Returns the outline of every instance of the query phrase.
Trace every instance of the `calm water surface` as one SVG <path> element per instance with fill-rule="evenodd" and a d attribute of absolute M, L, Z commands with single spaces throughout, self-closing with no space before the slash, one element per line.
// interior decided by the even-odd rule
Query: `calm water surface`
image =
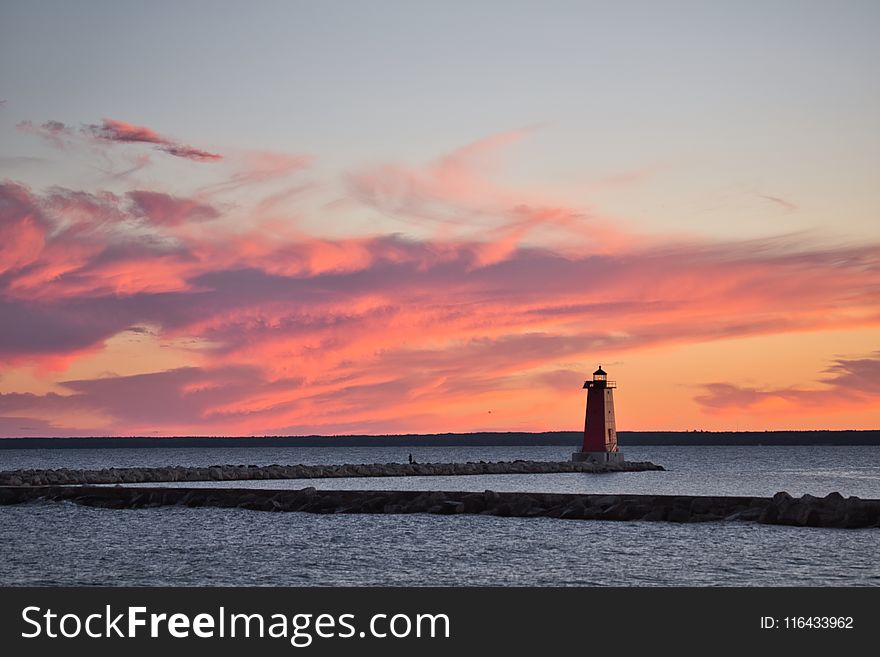
<path fill-rule="evenodd" d="M 876 530 L 839 530 L 782 527 L 730 522 L 696 524 L 578 521 L 461 516 L 403 515 L 320 515 L 239 510 L 170 508 L 126 510 L 85 508 L 64 502 L 0 507 L 0 584 L 35 585 L 248 585 L 880 585 L 880 533 Z M 650 460 L 668 467 L 667 472 L 584 475 L 580 474 L 340 479 L 224 483 L 233 486 L 468 490 L 769 495 L 779 491 L 823 495 L 835 490 L 845 495 L 880 498 L 880 447 L 632 447 L 624 450 L 630 460 Z M 565 447 L 426 448 L 293 448 L 54 450 L 0 450 L 0 469 L 47 467 L 87 468 L 174 465 L 404 462 L 411 451 L 419 462 L 529 459 L 556 460 L 568 458 Z"/>
<path fill-rule="evenodd" d="M 476 516 L 392 515 L 323 515 L 240 510 L 175 508 L 112 510 L 46 503 L 3 508 L 0 539 L 5 551 L 0 566 L 2 584 L 57 585 L 684 585 L 880 585 L 876 530 L 807 529 L 728 522 L 685 525 L 665 523 L 567 521 L 547 518 L 523 519 Z"/>
<path fill-rule="evenodd" d="M 205 482 L 209 486 L 300 488 L 306 484 L 322 488 L 421 490 L 518 491 L 669 494 L 772 495 L 782 489 L 794 495 L 804 494 L 825 495 L 832 491 L 868 498 L 880 498 L 880 446 L 788 446 L 745 447 L 669 446 L 665 447 L 624 447 L 628 460 L 647 460 L 665 466 L 668 471 L 595 475 L 575 474 L 335 479 L 244 482 Z M 23 468 L 76 468 L 186 466 L 205 466 L 223 464 L 318 464 L 406 462 L 410 452 L 419 462 L 444 462 L 522 460 L 569 460 L 571 448 L 553 447 L 300 448 L 254 448 L 204 449 L 192 448 L 134 449 L 0 450 L 0 470 Z"/>

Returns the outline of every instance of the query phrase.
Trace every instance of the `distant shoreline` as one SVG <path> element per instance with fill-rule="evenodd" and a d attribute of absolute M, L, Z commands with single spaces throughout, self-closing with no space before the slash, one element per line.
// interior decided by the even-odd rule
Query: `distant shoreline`
<path fill-rule="evenodd" d="M 247 447 L 349 447 L 502 446 L 577 446 L 583 433 L 575 431 L 555 431 L 551 432 L 491 432 L 387 435 L 208 437 L 140 437 L 0 438 L 0 449 L 190 448 Z M 759 445 L 772 446 L 818 445 L 835 446 L 880 445 L 880 430 L 814 431 L 721 432 L 696 431 L 686 432 L 618 432 L 622 451 L 628 446 L 755 446 Z"/>

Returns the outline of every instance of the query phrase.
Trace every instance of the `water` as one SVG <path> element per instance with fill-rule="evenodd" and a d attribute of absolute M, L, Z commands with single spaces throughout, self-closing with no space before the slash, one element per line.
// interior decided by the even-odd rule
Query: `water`
<path fill-rule="evenodd" d="M 574 474 L 328 479 L 234 482 L 194 482 L 187 485 L 275 488 L 300 488 L 307 485 L 329 489 L 423 490 L 501 491 L 770 496 L 782 489 L 795 496 L 807 493 L 822 496 L 834 491 L 866 498 L 880 498 L 880 446 L 645 446 L 624 448 L 628 460 L 648 460 L 668 468 L 665 472 L 622 473 L 598 475 Z M 192 449 L 188 448 L 140 449 L 0 450 L 0 469 L 37 468 L 76 468 L 186 466 L 205 466 L 223 464 L 322 464 L 406 462 L 410 452 L 420 462 L 496 461 L 517 459 L 554 461 L 569 460 L 571 449 L 557 446 L 543 447 L 439 447 L 409 448 L 377 447 Z"/>
<path fill-rule="evenodd" d="M 734 522 L 685 525 L 662 523 L 569 521 L 543 518 L 523 519 L 476 516 L 385 515 L 323 515 L 220 509 L 175 508 L 112 510 L 46 503 L 3 508 L 0 538 L 4 554 L 0 566 L 2 584 L 69 585 L 617 585 L 879 585 L 876 530 L 838 530 L 765 526 Z"/>
<path fill-rule="evenodd" d="M 752 585 L 880 585 L 877 530 L 842 530 L 772 526 L 730 522 L 677 525 L 670 523 L 571 521 L 544 518 L 524 519 L 477 516 L 385 515 L 320 515 L 239 510 L 171 508 L 124 510 L 86 508 L 63 502 L 0 507 L 0 585 Z M 880 447 L 632 447 L 625 450 L 630 460 L 652 460 L 670 471 L 603 475 L 564 474 L 304 480 L 265 482 L 222 482 L 233 486 L 468 490 L 769 495 L 779 490 L 820 495 L 836 490 L 845 495 L 880 498 Z M 83 450 L 1 450 L 0 468 L 148 466 L 169 465 L 337 463 L 405 461 L 410 450 L 419 461 L 560 460 L 568 455 L 565 447 L 434 447 L 426 448 L 346 448 Z"/>

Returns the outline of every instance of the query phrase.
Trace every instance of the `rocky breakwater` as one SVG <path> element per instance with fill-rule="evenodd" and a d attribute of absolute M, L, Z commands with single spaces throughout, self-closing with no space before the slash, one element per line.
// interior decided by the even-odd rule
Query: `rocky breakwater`
<path fill-rule="evenodd" d="M 67 469 L 19 470 L 0 472 L 0 486 L 88 485 L 175 482 L 329 478 L 507 474 L 588 473 L 663 471 L 664 467 L 648 462 L 628 462 L 598 465 L 583 463 L 515 460 L 508 462 L 351 464 L 337 465 L 221 465 L 201 467 L 114 468 L 95 470 Z"/>
<path fill-rule="evenodd" d="M 13 504 L 39 500 L 69 501 L 84 505 L 119 509 L 170 506 L 240 508 L 262 511 L 367 514 L 427 513 L 432 514 L 474 514 L 510 517 L 547 517 L 576 520 L 699 522 L 727 520 L 814 527 L 855 528 L 880 527 L 880 499 L 865 500 L 833 493 L 822 498 L 806 495 L 797 499 L 781 492 L 771 498 L 759 497 L 630 495 L 590 495 L 527 493 L 408 491 L 321 491 L 311 487 L 299 490 L 287 490 L 136 487 L 42 486 L 0 487 L 0 504 Z"/>

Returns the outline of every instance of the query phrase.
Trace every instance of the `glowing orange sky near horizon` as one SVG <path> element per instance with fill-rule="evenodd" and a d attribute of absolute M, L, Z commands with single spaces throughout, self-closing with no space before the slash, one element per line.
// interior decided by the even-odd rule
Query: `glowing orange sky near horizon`
<path fill-rule="evenodd" d="M 837 243 L 804 235 L 732 240 L 698 235 L 646 234 L 595 208 L 578 207 L 545 190 L 503 185 L 496 174 L 506 146 L 530 134 L 532 129 L 490 136 L 419 167 L 385 165 L 345 174 L 339 187 L 320 181 L 308 154 L 258 153 L 191 165 L 217 168 L 217 181 L 187 191 L 149 188 L 124 177 L 105 187 L 38 190 L 20 181 L 0 184 L 0 435 L 231 435 L 573 430 L 583 426 L 583 379 L 601 362 L 620 386 L 616 394 L 619 430 L 880 428 L 880 242 L 844 240 Z M 182 145 L 146 128 L 126 124 L 125 136 L 151 135 L 146 144 Z M 78 147 L 110 152 L 112 132 Z M 617 186 L 638 185 L 643 173 L 616 178 Z M 221 157 L 186 145 L 201 160 Z"/>

